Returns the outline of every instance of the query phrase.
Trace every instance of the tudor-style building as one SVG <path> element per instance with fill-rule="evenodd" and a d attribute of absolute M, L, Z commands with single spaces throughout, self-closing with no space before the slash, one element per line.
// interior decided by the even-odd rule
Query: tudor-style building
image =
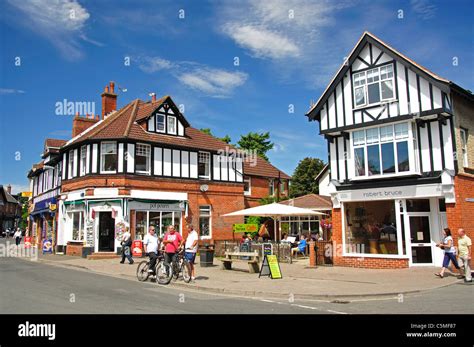
<path fill-rule="evenodd" d="M 114 83 L 110 82 L 102 94 L 102 116 L 76 116 L 73 121 L 72 138 L 60 147 L 61 196 L 58 200 L 58 219 L 57 250 L 72 254 L 85 256 L 92 253 L 117 252 L 120 246 L 117 236 L 122 222 L 129 223 L 133 239 L 142 239 L 151 225 L 155 226 L 158 233 L 163 234 L 169 224 L 176 225 L 181 233 L 185 233 L 185 222 L 192 222 L 204 242 L 233 239 L 232 223 L 243 223 L 243 218 L 223 218 L 222 215 L 258 203 L 259 199 L 272 195 L 287 195 L 290 177 L 263 159 L 251 156 L 223 142 L 192 127 L 169 96 L 145 102 L 137 99 L 117 110 L 117 96 L 114 91 Z"/>
<path fill-rule="evenodd" d="M 441 264 L 442 251 L 434 245 L 440 241 L 442 228 L 449 226 L 455 234 L 458 227 L 464 227 L 470 237 L 474 237 L 474 224 L 472 217 L 474 210 L 474 169 L 474 146 L 472 138 L 474 127 L 472 116 L 474 109 L 472 93 L 424 68 L 388 45 L 370 33 L 365 32 L 321 96 L 307 114 L 310 120 L 318 121 L 321 134 L 328 140 L 329 190 L 333 204 L 333 218 L 334 264 L 346 266 L 384 268 Z"/>

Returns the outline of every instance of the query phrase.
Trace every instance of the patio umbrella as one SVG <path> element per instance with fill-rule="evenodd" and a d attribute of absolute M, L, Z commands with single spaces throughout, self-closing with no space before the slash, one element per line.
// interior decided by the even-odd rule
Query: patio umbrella
<path fill-rule="evenodd" d="M 274 222 L 274 226 L 275 234 L 276 236 L 276 223 L 277 219 L 283 216 L 296 216 L 321 215 L 325 215 L 324 213 L 318 212 L 308 209 L 302 208 L 276 203 L 271 204 L 263 205 L 251 208 L 241 210 L 222 215 L 225 217 L 238 216 L 252 216 L 269 217 L 273 218 Z M 281 240 L 281 229 L 279 235 L 279 240 Z"/>

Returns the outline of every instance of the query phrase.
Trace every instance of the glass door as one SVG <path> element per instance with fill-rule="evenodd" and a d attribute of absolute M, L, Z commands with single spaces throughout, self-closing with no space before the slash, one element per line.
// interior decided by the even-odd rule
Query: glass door
<path fill-rule="evenodd" d="M 410 234 L 411 239 L 412 263 L 415 264 L 433 264 L 432 249 L 431 237 L 430 224 L 430 217 L 427 215 L 418 215 L 416 216 L 409 216 Z"/>

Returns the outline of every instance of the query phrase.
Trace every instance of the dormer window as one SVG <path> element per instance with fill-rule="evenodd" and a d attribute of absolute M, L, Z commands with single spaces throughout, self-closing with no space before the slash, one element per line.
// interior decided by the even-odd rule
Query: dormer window
<path fill-rule="evenodd" d="M 368 106 L 393 99 L 395 97 L 394 90 L 394 77 L 393 64 L 390 64 L 356 73 L 353 74 L 354 100 L 356 107 Z"/>
<path fill-rule="evenodd" d="M 157 114 L 156 117 L 156 126 L 157 132 L 165 132 L 165 115 L 159 114 Z"/>
<path fill-rule="evenodd" d="M 168 116 L 167 119 L 168 122 L 167 123 L 168 128 L 167 132 L 170 134 L 176 134 L 177 130 L 176 129 L 176 117 L 174 116 Z"/>

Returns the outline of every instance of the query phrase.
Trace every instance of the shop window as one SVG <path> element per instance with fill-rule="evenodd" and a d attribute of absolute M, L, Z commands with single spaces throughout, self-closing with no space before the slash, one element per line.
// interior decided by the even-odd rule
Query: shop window
<path fill-rule="evenodd" d="M 206 179 L 210 179 L 210 153 L 206 152 L 199 152 L 198 168 L 198 172 L 199 178 Z"/>
<path fill-rule="evenodd" d="M 200 237 L 205 238 L 210 238 L 211 236 L 211 206 L 205 205 L 207 206 L 200 206 L 199 209 L 199 223 Z"/>
<path fill-rule="evenodd" d="M 371 254 L 391 255 L 398 254 L 398 245 L 396 221 L 395 204 L 393 200 L 387 201 L 357 202 L 344 203 L 345 214 L 344 221 L 345 225 L 344 236 L 346 246 L 345 253 Z"/>
<path fill-rule="evenodd" d="M 407 199 L 406 202 L 407 208 L 407 212 L 430 212 L 430 203 L 429 199 Z"/>
<path fill-rule="evenodd" d="M 69 217 L 71 222 L 72 232 L 72 240 L 75 241 L 83 241 L 84 239 L 84 231 L 83 233 L 84 227 L 83 213 L 82 211 L 80 212 L 73 212 L 69 213 Z"/>
<path fill-rule="evenodd" d="M 142 144 L 138 144 L 136 145 L 135 168 L 136 172 L 139 173 L 150 174 L 151 170 L 150 171 L 151 163 L 151 149 L 150 145 Z"/>
<path fill-rule="evenodd" d="M 117 147 L 116 142 L 102 142 L 100 151 L 101 155 L 101 173 L 115 173 L 117 169 Z"/>
<path fill-rule="evenodd" d="M 168 226 L 173 225 L 174 223 L 173 216 L 173 212 L 162 212 L 161 223 L 161 235 L 164 235 L 167 231 Z M 152 215 L 152 213 L 149 214 Z"/>
<path fill-rule="evenodd" d="M 139 211 L 137 211 L 135 217 L 136 215 L 135 224 L 135 239 L 138 240 L 143 240 L 145 236 L 148 232 L 147 223 L 147 212 Z M 156 227 L 155 230 L 157 230 Z"/>

